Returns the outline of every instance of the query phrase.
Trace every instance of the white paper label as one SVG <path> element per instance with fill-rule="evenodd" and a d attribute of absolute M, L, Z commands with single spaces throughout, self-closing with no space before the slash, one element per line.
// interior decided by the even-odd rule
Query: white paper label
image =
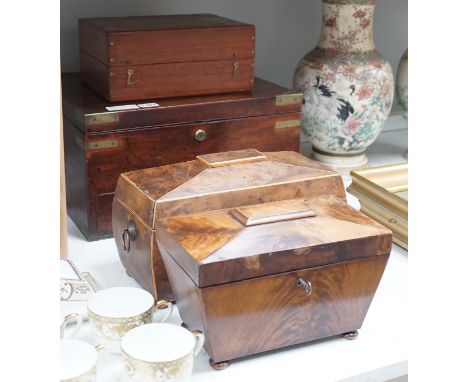
<path fill-rule="evenodd" d="M 118 111 L 127 110 L 138 109 L 138 106 L 135 104 L 132 104 L 128 105 L 123 105 L 106 107 L 107 110 L 110 111 Z"/>
<path fill-rule="evenodd" d="M 157 107 L 160 105 L 157 103 L 146 103 L 142 104 L 137 104 L 137 106 L 141 108 L 146 108 Z"/>

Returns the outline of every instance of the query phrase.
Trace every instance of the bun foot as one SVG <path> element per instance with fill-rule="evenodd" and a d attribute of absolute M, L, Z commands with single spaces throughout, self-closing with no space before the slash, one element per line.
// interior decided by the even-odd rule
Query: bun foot
<path fill-rule="evenodd" d="M 217 370 L 221 370 L 225 369 L 229 366 L 229 362 L 228 361 L 224 361 L 216 363 L 211 359 L 209 360 L 209 364 L 213 369 Z"/>
<path fill-rule="evenodd" d="M 354 340 L 358 337 L 358 333 L 359 334 L 357 330 L 349 332 L 347 332 L 342 334 L 341 337 L 350 340 Z"/>
<path fill-rule="evenodd" d="M 181 326 L 186 329 L 188 329 L 188 327 L 183 321 L 181 325 Z"/>

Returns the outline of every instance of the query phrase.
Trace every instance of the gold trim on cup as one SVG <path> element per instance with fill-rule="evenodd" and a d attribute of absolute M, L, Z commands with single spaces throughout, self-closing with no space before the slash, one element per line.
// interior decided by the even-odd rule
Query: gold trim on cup
<path fill-rule="evenodd" d="M 120 340 L 125 333 L 136 327 L 146 324 L 152 323 L 154 313 L 157 309 L 170 308 L 166 314 L 159 322 L 164 322 L 172 315 L 173 305 L 171 302 L 164 300 L 158 300 L 151 308 L 140 314 L 128 317 L 112 317 L 104 316 L 94 313 L 88 306 L 88 312 L 91 326 L 95 335 L 101 338 L 113 340 Z"/>
<path fill-rule="evenodd" d="M 183 375 L 190 376 L 193 368 L 194 356 L 193 350 L 181 357 L 174 360 L 166 361 L 153 361 L 153 362 L 141 360 L 131 356 L 122 349 L 121 349 L 128 376 L 131 378 L 137 374 L 141 374 L 149 376 L 163 376 L 170 380 Z M 186 370 L 183 369 L 185 365 Z"/>

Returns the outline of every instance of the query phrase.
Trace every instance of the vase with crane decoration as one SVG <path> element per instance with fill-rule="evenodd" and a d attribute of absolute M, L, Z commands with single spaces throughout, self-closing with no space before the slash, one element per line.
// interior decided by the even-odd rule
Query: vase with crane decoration
<path fill-rule="evenodd" d="M 364 151 L 376 140 L 390 112 L 394 94 L 394 81 L 390 64 L 375 49 L 373 34 L 373 20 L 375 0 L 322 0 L 323 11 L 321 35 L 317 47 L 303 57 L 297 65 L 294 75 L 294 88 L 303 93 L 304 99 L 302 114 L 302 131 L 312 144 L 314 158 L 345 174 L 353 169 L 365 167 L 368 161 Z"/>

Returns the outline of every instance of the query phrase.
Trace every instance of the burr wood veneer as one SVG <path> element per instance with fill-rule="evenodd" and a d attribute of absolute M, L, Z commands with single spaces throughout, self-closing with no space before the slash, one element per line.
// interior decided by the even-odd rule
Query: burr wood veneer
<path fill-rule="evenodd" d="M 141 286 L 162 298 L 175 297 L 181 317 L 189 330 L 202 330 L 206 337 L 205 347 L 215 368 L 225 367 L 229 360 L 333 335 L 354 332 L 361 326 L 386 265 L 391 248 L 391 231 L 347 205 L 341 177 L 336 173 L 294 152 L 261 153 L 255 150 L 203 155 L 192 161 L 122 174 L 119 180 L 113 206 L 113 226 L 120 257 L 129 274 L 137 280 Z"/>
<path fill-rule="evenodd" d="M 202 330 L 206 337 L 205 348 L 211 357 L 211 365 L 216 368 L 224 368 L 229 360 L 330 336 L 352 332 L 354 338 L 364 319 L 385 268 L 391 248 L 391 231 L 347 205 L 341 179 L 338 175 L 295 153 L 262 153 L 247 152 L 200 156 L 194 164 L 205 166 L 205 170 L 159 199 L 152 209 L 156 228 L 155 235 L 184 324 L 191 330 Z"/>
<path fill-rule="evenodd" d="M 260 153 L 256 150 L 241 150 L 229 153 L 202 155 L 191 161 L 125 173 L 120 176 L 117 186 L 113 203 L 113 230 L 120 257 L 128 273 L 144 288 L 161 298 L 169 298 L 173 297 L 156 243 L 156 226 L 159 219 L 184 215 L 291 199 L 297 197 L 316 197 L 328 192 L 344 198 L 345 192 L 339 176 L 319 164 L 293 152 Z M 234 234 L 240 227 L 233 227 L 230 219 L 226 225 L 221 225 L 204 237 L 207 243 L 220 237 L 228 240 L 227 232 Z M 126 234 L 126 239 L 129 243 L 129 249 L 123 242 L 123 232 L 128 232 L 129 224 L 131 232 L 134 224 L 136 233 L 132 239 Z"/>

